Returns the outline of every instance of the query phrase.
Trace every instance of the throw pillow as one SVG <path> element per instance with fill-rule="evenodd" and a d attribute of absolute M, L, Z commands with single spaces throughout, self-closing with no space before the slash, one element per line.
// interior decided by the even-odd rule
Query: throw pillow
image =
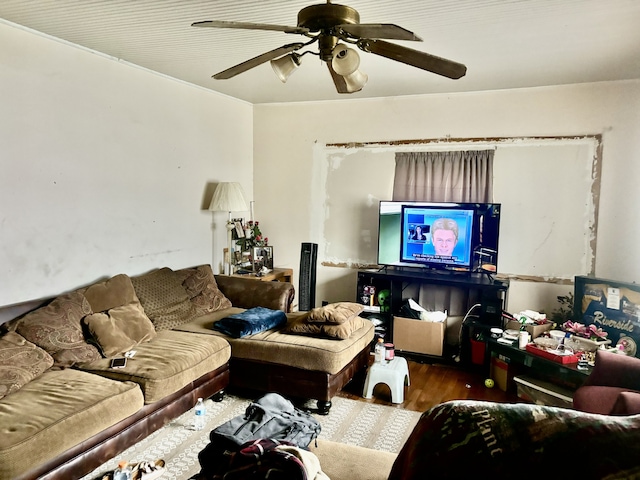
<path fill-rule="evenodd" d="M 345 322 L 338 324 L 311 322 L 308 321 L 309 314 L 291 318 L 290 314 L 288 323 L 281 333 L 315 336 L 341 340 L 349 338 L 355 331 L 363 327 L 368 320 L 358 316 L 353 317 Z"/>
<path fill-rule="evenodd" d="M 157 334 L 151 321 L 134 306 L 130 304 L 110 309 L 105 313 L 96 313 L 86 316 L 83 321 L 92 337 L 99 346 L 104 356 L 109 357 L 126 352 L 142 342 L 151 341 Z"/>
<path fill-rule="evenodd" d="M 364 310 L 364 306 L 358 303 L 344 302 L 339 302 L 312 309 L 309 315 L 308 322 L 312 322 L 340 324 L 345 322 L 358 315 Z"/>
<path fill-rule="evenodd" d="M 282 333 L 293 334 L 309 335 L 316 336 L 321 335 L 322 331 L 322 325 L 318 323 L 307 323 L 308 314 L 304 314 L 306 315 L 299 316 L 289 320 L 286 326 L 283 328 Z"/>
<path fill-rule="evenodd" d="M 0 399 L 7 395 L 16 391 L 29 382 L 43 373 L 53 365 L 54 361 L 52 357 L 45 351 L 15 332 L 9 332 L 0 338 Z"/>
<path fill-rule="evenodd" d="M 357 330 L 363 327 L 368 320 L 358 316 L 356 316 L 341 324 L 322 324 L 322 333 L 326 336 L 330 338 L 343 340 L 348 338 Z"/>
<path fill-rule="evenodd" d="M 84 337 L 81 322 L 82 318 L 92 313 L 91 308 L 86 298 L 77 291 L 59 296 L 47 305 L 25 315 L 18 324 L 16 331 L 28 340 L 43 349 L 54 358 L 54 366 L 72 366 L 75 362 L 74 358 L 80 358 L 84 361 L 98 360 L 102 356 L 95 346 L 87 344 Z M 74 350 L 79 356 L 74 355 L 70 350 Z M 69 351 L 67 355 L 61 355 L 64 351 Z"/>
<path fill-rule="evenodd" d="M 182 285 L 186 290 L 192 302 L 201 310 L 208 313 L 232 307 L 231 302 L 219 289 L 210 265 L 202 265 L 197 267 L 189 269 L 184 269 L 179 272 L 184 278 Z"/>
<path fill-rule="evenodd" d="M 137 297 L 131 280 L 127 275 L 119 274 L 105 281 L 94 284 L 90 286 L 81 292 L 87 299 L 91 307 L 93 312 L 103 312 L 113 308 L 132 303 L 137 303 L 139 306 L 139 301 Z"/>
<path fill-rule="evenodd" d="M 102 358 L 102 355 L 96 346 L 87 343 L 83 343 L 75 347 L 62 350 L 52 354 L 51 355 L 54 361 L 54 366 L 65 367 L 71 367 L 77 364 L 91 362 Z"/>
<path fill-rule="evenodd" d="M 156 331 L 171 329 L 188 322 L 199 315 L 197 308 L 191 301 L 177 274 L 169 268 L 165 267 L 159 270 L 137 277 L 131 278 L 136 293 L 147 315 L 155 326 Z"/>

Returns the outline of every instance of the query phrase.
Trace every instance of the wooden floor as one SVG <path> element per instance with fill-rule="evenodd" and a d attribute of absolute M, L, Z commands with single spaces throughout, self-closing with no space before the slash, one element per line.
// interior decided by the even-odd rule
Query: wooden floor
<path fill-rule="evenodd" d="M 404 403 L 394 405 L 391 401 L 390 388 L 384 384 L 378 384 L 374 389 L 372 399 L 363 399 L 363 392 L 365 375 L 359 375 L 338 394 L 338 396 L 372 403 L 388 405 L 415 411 L 425 411 L 440 403 L 451 400 L 460 399 L 480 400 L 511 403 L 519 400 L 516 395 L 501 391 L 498 387 L 488 388 L 484 386 L 485 376 L 480 370 L 441 363 L 422 363 L 414 359 L 407 358 L 409 369 L 410 385 L 405 388 Z"/>

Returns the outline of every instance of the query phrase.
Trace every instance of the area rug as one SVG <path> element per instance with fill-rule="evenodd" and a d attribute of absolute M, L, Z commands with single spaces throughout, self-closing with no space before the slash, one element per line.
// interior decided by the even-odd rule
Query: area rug
<path fill-rule="evenodd" d="M 206 425 L 203 430 L 195 431 L 192 426 L 194 414 L 189 411 L 103 465 L 81 480 L 101 479 L 103 475 L 114 470 L 120 460 L 127 460 L 131 462 L 150 461 L 161 458 L 165 460 L 167 470 L 160 478 L 168 480 L 187 480 L 201 470 L 197 455 L 209 442 L 208 434 L 212 429 L 238 415 L 243 414 L 250 401 L 227 393 L 222 402 L 205 401 L 206 407 Z M 320 439 L 397 453 L 401 448 L 416 424 L 422 413 L 388 406 L 335 397 L 329 415 L 314 415 L 322 425 Z"/>

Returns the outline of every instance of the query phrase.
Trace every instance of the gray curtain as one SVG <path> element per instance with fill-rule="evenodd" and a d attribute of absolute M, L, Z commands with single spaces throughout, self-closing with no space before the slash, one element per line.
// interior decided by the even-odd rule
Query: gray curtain
<path fill-rule="evenodd" d="M 395 154 L 396 165 L 393 192 L 393 200 L 402 201 L 458 202 L 463 203 L 492 203 L 494 149 L 475 151 L 411 152 L 399 152 Z M 427 310 L 448 312 L 447 336 L 446 343 L 453 345 L 458 344 L 462 317 L 466 314 L 467 306 L 479 303 L 478 293 L 468 289 L 414 283 L 407 286 L 402 297 L 411 297 Z"/>
<path fill-rule="evenodd" d="M 395 154 L 396 163 L 393 192 L 393 200 L 408 200 L 442 202 L 455 202 L 480 203 L 492 201 L 493 176 L 493 164 L 494 150 L 479 150 L 474 151 L 414 152 L 399 152 Z"/>

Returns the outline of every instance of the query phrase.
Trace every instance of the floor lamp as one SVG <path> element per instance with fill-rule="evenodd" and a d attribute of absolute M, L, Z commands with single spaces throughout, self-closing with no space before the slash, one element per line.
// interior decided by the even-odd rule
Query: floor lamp
<path fill-rule="evenodd" d="M 209 208 L 210 211 L 227 211 L 229 216 L 226 224 L 228 247 L 228 256 L 225 262 L 227 266 L 227 274 L 232 275 L 232 262 L 231 258 L 232 246 L 232 231 L 234 227 L 232 220 L 232 212 L 248 211 L 248 207 L 245 198 L 244 192 L 240 184 L 236 182 L 220 182 L 214 192 Z"/>

